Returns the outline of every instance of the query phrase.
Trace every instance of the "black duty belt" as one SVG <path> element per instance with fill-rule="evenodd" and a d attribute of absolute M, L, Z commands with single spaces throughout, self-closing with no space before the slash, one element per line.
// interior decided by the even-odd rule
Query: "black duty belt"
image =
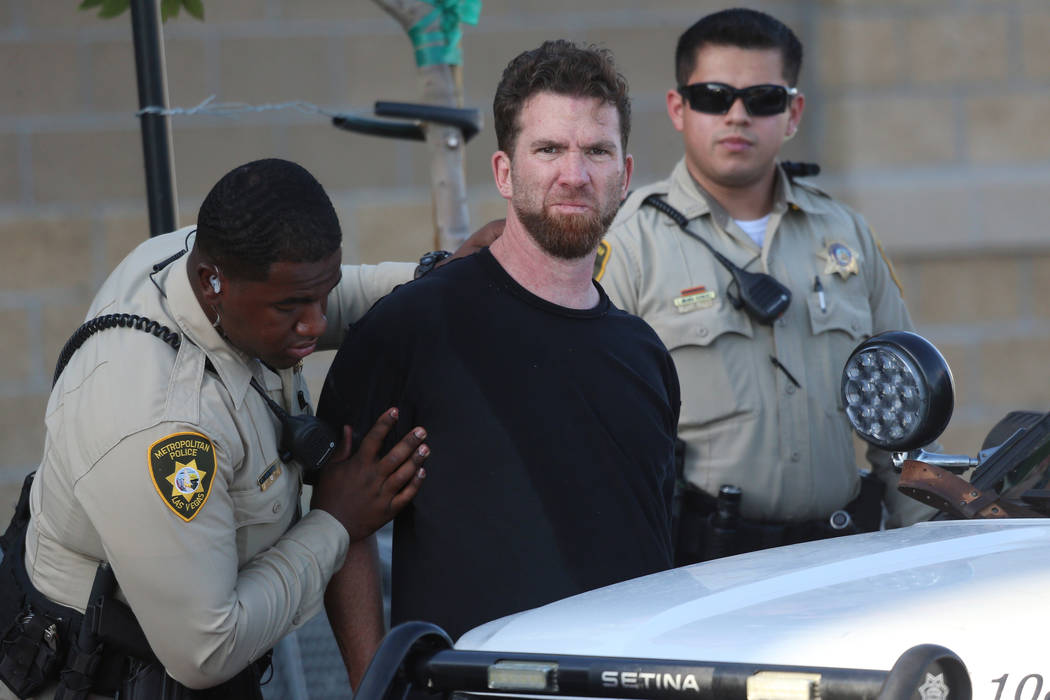
<path fill-rule="evenodd" d="M 828 518 L 784 523 L 759 521 L 738 517 L 727 523 L 717 518 L 717 498 L 693 487 L 687 485 L 680 495 L 681 514 L 677 536 L 675 562 L 677 566 L 768 548 L 858 533 L 878 528 L 862 526 L 852 514 L 861 496 Z"/>

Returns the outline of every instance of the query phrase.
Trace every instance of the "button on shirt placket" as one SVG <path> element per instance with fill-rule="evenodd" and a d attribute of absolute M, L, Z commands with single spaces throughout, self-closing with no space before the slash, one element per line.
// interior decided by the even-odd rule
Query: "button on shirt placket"
<path fill-rule="evenodd" d="M 789 470 L 792 479 L 812 480 L 812 468 L 799 469 L 799 466 L 808 455 L 808 406 L 805 391 L 805 364 L 802 360 L 804 334 L 793 332 L 793 324 L 808 323 L 802 312 L 803 308 L 798 298 L 794 298 L 785 313 L 772 324 L 774 346 L 770 351 L 787 370 L 787 373 L 774 367 L 777 385 L 777 421 L 780 427 L 779 454 L 782 465 Z M 776 264 L 771 251 L 766 251 L 766 271 L 784 283 L 791 286 L 787 270 Z M 797 510 L 803 503 L 785 504 L 788 510 Z M 807 491 L 811 494 L 814 486 L 811 482 Z M 798 382 L 800 387 L 789 377 L 788 372 Z M 793 263 L 789 259 L 785 264 Z"/>
<path fill-rule="evenodd" d="M 291 368 L 283 369 L 278 372 L 281 379 L 281 403 L 291 415 L 307 414 L 312 415 L 313 411 L 307 385 L 303 376 L 303 366 L 301 361 Z M 298 522 L 302 516 L 302 502 L 297 500 L 293 522 Z M 274 514 L 278 513 L 281 503 L 274 503 Z M 302 485 L 302 471 L 299 469 L 299 478 L 300 490 Z M 305 405 L 301 405 L 300 396 Z"/>
<path fill-rule="evenodd" d="M 759 364 L 766 363 L 774 372 L 775 399 L 777 404 L 778 450 L 780 465 L 784 470 L 783 478 L 812 480 L 812 469 L 800 470 L 798 466 L 808 452 L 807 429 L 808 411 L 803 394 L 788 375 L 790 373 L 802 382 L 794 373 L 804 369 L 801 359 L 800 334 L 790 332 L 791 324 L 807 321 L 800 314 L 797 300 L 790 305 L 783 315 L 769 326 L 771 347 L 759 341 L 762 326 L 754 325 L 756 333 L 752 346 L 755 353 L 776 357 L 789 371 L 785 372 L 769 364 L 765 357 L 757 358 Z M 772 212 L 767 235 L 757 267 L 753 262 L 747 269 L 757 269 L 785 283 L 789 283 L 788 271 L 778 264 L 775 254 L 777 238 L 784 234 L 780 231 L 785 213 L 781 210 Z M 753 241 L 726 233 L 735 245 L 746 250 Z M 787 503 L 783 505 L 788 511 L 797 510 L 801 503 Z M 810 483 L 806 491 L 811 494 L 814 484 Z M 748 260 L 740 260 L 738 264 L 744 265 Z"/>

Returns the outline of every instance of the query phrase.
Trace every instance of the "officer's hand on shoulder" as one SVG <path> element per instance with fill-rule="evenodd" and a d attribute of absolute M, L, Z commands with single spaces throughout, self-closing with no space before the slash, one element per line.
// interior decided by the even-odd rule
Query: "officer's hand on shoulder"
<path fill-rule="evenodd" d="M 417 493 L 425 476 L 422 465 L 429 454 L 429 447 L 423 443 L 427 434 L 420 426 L 410 431 L 385 455 L 380 455 L 383 442 L 397 420 L 396 409 L 390 409 L 383 414 L 363 439 L 357 452 L 351 458 L 351 430 L 349 426 L 344 427 L 342 439 L 335 454 L 320 474 L 311 498 L 311 508 L 327 511 L 347 529 L 352 542 L 368 537 L 397 514 Z"/>

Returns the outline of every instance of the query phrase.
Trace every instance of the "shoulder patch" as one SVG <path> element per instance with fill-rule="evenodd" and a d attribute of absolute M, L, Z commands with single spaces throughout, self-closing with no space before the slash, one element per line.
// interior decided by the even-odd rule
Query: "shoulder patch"
<path fill-rule="evenodd" d="M 600 281 L 604 274 L 611 251 L 611 246 L 607 239 L 603 239 L 598 246 L 592 276 L 595 281 Z"/>
<path fill-rule="evenodd" d="M 640 210 L 646 197 L 652 194 L 658 194 L 665 198 L 669 195 L 670 188 L 666 182 L 658 182 L 632 191 L 628 193 L 621 205 L 617 218 L 622 214 L 625 216 L 632 214 Z"/>
<path fill-rule="evenodd" d="M 167 506 L 186 523 L 192 520 L 201 509 L 209 497 L 216 469 L 216 461 L 213 443 L 204 435 L 192 432 L 183 432 L 170 435 L 150 445 L 147 458 L 151 479 L 158 493 Z"/>

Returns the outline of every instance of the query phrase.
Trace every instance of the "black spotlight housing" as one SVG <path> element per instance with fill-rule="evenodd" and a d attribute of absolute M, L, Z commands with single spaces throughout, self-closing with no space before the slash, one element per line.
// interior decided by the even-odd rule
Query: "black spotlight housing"
<path fill-rule="evenodd" d="M 844 367 L 841 386 L 841 397 L 849 420 L 862 439 L 882 449 L 897 452 L 905 452 L 925 446 L 937 438 L 945 429 L 952 415 L 954 403 L 954 383 L 949 366 L 935 346 L 918 334 L 906 331 L 888 331 L 874 336 L 858 345 L 851 354 Z"/>

